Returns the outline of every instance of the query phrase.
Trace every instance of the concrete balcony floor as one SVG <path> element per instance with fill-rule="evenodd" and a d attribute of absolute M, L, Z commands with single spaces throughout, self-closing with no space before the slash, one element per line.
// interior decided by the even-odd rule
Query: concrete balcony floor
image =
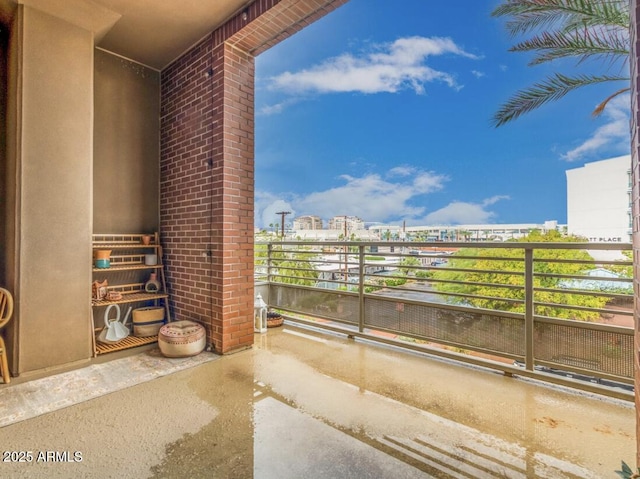
<path fill-rule="evenodd" d="M 635 414 L 632 404 L 543 385 L 490 372 L 285 324 L 262 335 L 257 335 L 254 349 L 192 365 L 185 369 L 0 428 L 0 442 L 4 451 L 33 451 L 32 463 L 0 464 L 0 477 L 37 477 L 279 478 L 443 478 L 614 477 L 622 459 L 632 463 L 635 449 Z M 39 461 L 48 450 L 58 452 L 58 462 Z M 47 389 L 28 399 L 47 402 Z M 143 363 L 148 352 L 132 356 Z M 118 360 L 104 364 L 115 371 Z M 101 378 L 109 377 L 109 370 L 101 370 Z M 2 392 L 14 395 L 11 385 Z M 100 377 L 87 383 L 101 385 Z M 95 374 L 81 370 L 73 374 Z"/>

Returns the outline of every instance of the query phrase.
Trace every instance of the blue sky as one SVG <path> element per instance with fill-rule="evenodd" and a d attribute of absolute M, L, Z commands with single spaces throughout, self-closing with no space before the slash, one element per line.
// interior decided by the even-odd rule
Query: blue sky
<path fill-rule="evenodd" d="M 255 156 L 256 226 L 265 226 L 280 221 L 276 211 L 291 211 L 288 222 L 295 216 L 313 214 L 326 219 L 336 215 L 355 215 L 368 222 L 411 225 L 489 223 L 540 223 L 548 219 L 566 223 L 566 170 L 591 162 L 629 153 L 628 96 L 618 97 L 598 119 L 591 118 L 592 109 L 621 84 L 586 87 L 497 129 L 490 124 L 494 111 L 516 91 L 544 78 L 550 72 L 576 73 L 572 60 L 529 68 L 526 54 L 507 52 L 514 41 L 503 28 L 503 20 L 489 16 L 499 0 L 350 0 L 347 4 L 256 58 L 256 121 Z M 585 68 L 600 68 L 599 63 Z"/>

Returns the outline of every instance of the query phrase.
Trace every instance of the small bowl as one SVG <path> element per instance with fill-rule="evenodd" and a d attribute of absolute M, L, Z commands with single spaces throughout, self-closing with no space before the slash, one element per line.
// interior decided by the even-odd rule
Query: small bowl
<path fill-rule="evenodd" d="M 109 291 L 107 295 L 107 299 L 111 301 L 114 301 L 121 300 L 123 296 L 121 295 L 123 294 L 117 291 Z"/>
<path fill-rule="evenodd" d="M 109 268 L 110 266 L 110 260 L 108 259 L 95 259 L 95 267 L 98 268 Z"/>

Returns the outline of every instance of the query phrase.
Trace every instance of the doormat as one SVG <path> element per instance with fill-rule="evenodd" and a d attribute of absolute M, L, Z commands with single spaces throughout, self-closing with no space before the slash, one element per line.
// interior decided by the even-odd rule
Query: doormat
<path fill-rule="evenodd" d="M 126 388 L 202 364 L 221 357 L 213 353 L 203 352 L 196 356 L 184 358 L 164 358 L 157 348 L 134 355 L 23 383 L 10 386 L 0 389 L 0 427 L 6 426 Z"/>

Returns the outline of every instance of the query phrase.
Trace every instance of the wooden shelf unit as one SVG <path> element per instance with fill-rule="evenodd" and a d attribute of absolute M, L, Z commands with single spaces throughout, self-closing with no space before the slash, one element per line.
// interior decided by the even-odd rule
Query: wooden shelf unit
<path fill-rule="evenodd" d="M 169 298 L 167 291 L 162 258 L 162 248 L 159 242 L 159 233 L 154 233 L 149 244 L 142 243 L 143 234 L 94 234 L 92 240 L 92 250 L 111 250 L 110 267 L 106 268 L 92 267 L 94 281 L 100 281 L 107 280 L 107 292 L 119 292 L 122 297 L 116 300 L 100 299 L 92 299 L 92 314 L 93 321 L 94 335 L 94 349 L 95 355 L 118 351 L 157 342 L 157 336 L 145 337 L 136 337 L 131 334 L 116 344 L 106 344 L 98 342 L 96 338 L 99 333 L 104 327 L 104 310 L 110 305 L 130 304 L 134 307 L 156 306 L 163 305 L 165 312 L 165 321 L 170 321 Z M 147 292 L 145 288 L 146 280 L 144 276 L 155 272 L 161 288 L 156 292 Z M 157 264 L 152 265 L 145 264 L 145 254 L 157 254 Z M 128 326 L 132 330 L 132 320 L 130 316 Z"/>
<path fill-rule="evenodd" d="M 100 343 L 96 341 L 96 355 L 119 351 L 144 345 L 151 344 L 157 342 L 157 337 L 136 337 L 130 335 L 121 341 L 115 344 L 106 344 Z"/>

